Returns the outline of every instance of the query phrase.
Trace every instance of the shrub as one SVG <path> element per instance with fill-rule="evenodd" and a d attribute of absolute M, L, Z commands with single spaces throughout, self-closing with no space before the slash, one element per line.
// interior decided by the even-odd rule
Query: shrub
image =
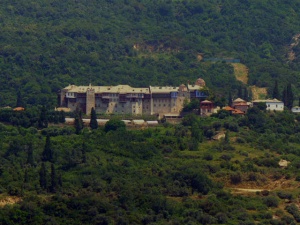
<path fill-rule="evenodd" d="M 205 153 L 203 157 L 204 160 L 211 161 L 213 158 L 212 154 L 208 153 Z"/>
<path fill-rule="evenodd" d="M 264 204 L 269 207 L 277 207 L 279 203 L 279 202 L 278 198 L 274 196 L 268 196 L 264 198 L 263 201 Z"/>
<path fill-rule="evenodd" d="M 277 194 L 278 197 L 282 199 L 287 199 L 291 200 L 293 197 L 294 196 L 290 193 L 288 193 L 281 191 L 280 190 Z"/>
<path fill-rule="evenodd" d="M 292 214 L 294 218 L 297 222 L 300 222 L 300 213 L 297 206 L 294 204 L 290 204 L 292 205 L 289 205 L 285 208 L 289 214 L 290 212 L 291 216 Z"/>
<path fill-rule="evenodd" d="M 242 180 L 241 174 L 239 173 L 235 173 L 230 175 L 230 180 L 232 184 L 237 184 L 241 182 Z"/>

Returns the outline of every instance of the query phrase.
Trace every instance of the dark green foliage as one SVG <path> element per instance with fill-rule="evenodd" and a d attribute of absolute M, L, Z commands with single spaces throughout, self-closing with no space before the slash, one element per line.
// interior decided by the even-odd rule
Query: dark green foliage
<path fill-rule="evenodd" d="M 17 94 L 17 98 L 16 107 L 25 107 L 22 96 L 20 90 L 18 90 Z"/>
<path fill-rule="evenodd" d="M 279 201 L 277 197 L 273 196 L 266 196 L 268 197 L 264 197 L 263 201 L 266 206 L 271 207 L 277 207 L 279 203 Z"/>
<path fill-rule="evenodd" d="M 272 98 L 274 99 L 275 98 L 279 100 L 280 98 L 279 90 L 278 86 L 278 82 L 276 79 L 275 82 L 273 89 Z"/>
<path fill-rule="evenodd" d="M 30 142 L 28 146 L 27 153 L 27 157 L 26 164 L 28 164 L 32 166 L 34 165 L 33 152 L 33 144 Z"/>
<path fill-rule="evenodd" d="M 230 175 L 230 179 L 231 183 L 237 185 L 235 184 L 239 184 L 242 180 L 241 174 L 237 172 L 238 173 L 234 173 Z"/>
<path fill-rule="evenodd" d="M 52 162 L 51 167 L 51 181 L 50 190 L 53 194 L 54 193 L 57 191 L 58 183 L 58 179 L 55 168 L 54 164 Z"/>
<path fill-rule="evenodd" d="M 76 110 L 75 115 L 74 121 L 75 131 L 76 134 L 80 134 L 80 133 L 83 128 L 82 113 L 80 110 Z"/>
<path fill-rule="evenodd" d="M 106 122 L 104 130 L 106 131 L 104 132 L 114 131 L 120 129 L 125 129 L 126 127 L 125 123 L 122 121 L 118 119 L 111 119 L 107 122 Z"/>
<path fill-rule="evenodd" d="M 54 161 L 54 154 L 51 143 L 50 137 L 49 134 L 46 138 L 46 140 L 43 152 L 42 153 L 42 161 L 45 162 L 47 161 L 52 162 Z"/>
<path fill-rule="evenodd" d="M 45 163 L 42 163 L 41 166 L 39 173 L 39 183 L 41 188 L 45 190 L 47 190 L 48 186 L 47 177 L 47 173 Z"/>
<path fill-rule="evenodd" d="M 98 125 L 96 113 L 95 109 L 92 107 L 91 111 L 90 124 L 90 128 L 93 129 L 97 129 L 98 127 Z"/>
<path fill-rule="evenodd" d="M 298 207 L 294 204 L 290 204 L 292 205 L 288 205 L 286 208 L 287 212 L 289 212 L 294 218 L 297 222 L 300 222 L 300 213 Z"/>
<path fill-rule="evenodd" d="M 191 184 L 193 189 L 198 192 L 203 194 L 207 194 L 210 190 L 212 186 L 212 183 L 210 179 L 204 175 L 199 173 L 193 177 L 192 176 Z"/>
<path fill-rule="evenodd" d="M 287 86 L 286 92 L 287 98 L 287 103 L 286 105 L 290 110 L 293 106 L 294 96 L 291 84 L 290 82 Z"/>
<path fill-rule="evenodd" d="M 229 91 L 228 98 L 228 106 L 231 106 L 233 101 L 231 91 Z"/>
<path fill-rule="evenodd" d="M 47 128 L 48 126 L 48 117 L 47 110 L 45 106 L 43 106 L 41 110 L 40 115 L 38 122 L 38 127 L 41 128 Z"/>

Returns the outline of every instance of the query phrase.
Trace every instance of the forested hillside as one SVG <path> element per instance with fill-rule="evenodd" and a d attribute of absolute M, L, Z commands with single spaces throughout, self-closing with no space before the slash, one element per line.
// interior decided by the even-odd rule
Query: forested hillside
<path fill-rule="evenodd" d="M 0 7 L 0 19 L 1 23 L 0 44 L 0 106 L 15 105 L 18 89 L 27 104 L 47 104 L 53 107 L 56 103 L 56 91 L 70 83 L 86 85 L 91 82 L 95 85 L 114 85 L 122 83 L 134 86 L 161 85 L 175 85 L 202 77 L 206 80 L 208 86 L 226 95 L 230 89 L 237 90 L 240 85 L 234 78 L 232 64 L 205 62 L 201 58 L 237 58 L 249 68 L 249 85 L 270 86 L 274 84 L 273 79 L 279 79 L 282 88 L 288 82 L 293 83 L 294 90 L 298 90 L 300 77 L 299 70 L 299 49 L 297 35 L 300 31 L 300 4 L 298 0 L 284 1 L 259 0 L 247 1 L 236 0 L 224 1 L 205 1 L 188 0 L 182 1 L 92 0 L 88 1 L 76 0 L 55 1 L 51 0 L 27 1 L 23 0 L 13 1 L 3 0 Z"/>
<path fill-rule="evenodd" d="M 25 128 L 26 124 L 15 126 L 0 124 L 0 224 L 6 225 L 19 224 L 75 224 L 93 224 L 97 225 L 118 224 L 200 224 L 253 225 L 257 224 L 294 225 L 300 222 L 299 200 L 300 172 L 300 147 L 299 143 L 300 117 L 288 111 L 280 112 L 267 112 L 254 106 L 243 116 L 230 116 L 228 112 L 221 111 L 211 117 L 203 118 L 190 114 L 183 119 L 182 124 L 172 125 L 165 123 L 159 126 L 145 129 L 127 128 L 121 120 L 110 120 L 104 127 L 94 128 L 85 128 L 79 131 L 72 126 L 60 126 L 58 122 L 50 123 L 48 128 L 38 130 L 34 127 Z M 217 134 L 226 134 L 218 141 L 212 139 Z M 280 167 L 278 163 L 285 160 L 286 167 Z M 25 112 L 19 112 L 19 118 L 26 117 Z"/>

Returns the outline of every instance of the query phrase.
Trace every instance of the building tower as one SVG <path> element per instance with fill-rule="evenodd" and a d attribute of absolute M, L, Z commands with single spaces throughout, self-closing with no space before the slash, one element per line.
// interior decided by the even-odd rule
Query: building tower
<path fill-rule="evenodd" d="M 90 115 L 92 107 L 93 108 L 95 109 L 95 89 L 92 88 L 91 83 L 87 89 L 86 96 L 86 114 L 89 115 Z"/>

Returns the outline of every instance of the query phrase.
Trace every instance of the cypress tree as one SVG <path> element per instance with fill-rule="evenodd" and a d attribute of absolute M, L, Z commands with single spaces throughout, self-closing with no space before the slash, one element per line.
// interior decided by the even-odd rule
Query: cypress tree
<path fill-rule="evenodd" d="M 294 96 L 292 89 L 291 83 L 290 82 L 287 86 L 286 90 L 287 100 L 287 106 L 290 110 L 293 106 Z"/>
<path fill-rule="evenodd" d="M 86 163 L 87 159 L 86 161 L 86 150 L 87 146 L 86 146 L 85 142 L 83 142 L 82 147 L 82 163 Z"/>
<path fill-rule="evenodd" d="M 21 93 L 18 89 L 17 96 L 16 108 L 17 107 L 24 107 L 24 104 Z"/>
<path fill-rule="evenodd" d="M 47 111 L 45 106 L 43 106 L 41 110 L 40 115 L 38 122 L 38 124 L 39 128 L 47 128 L 48 126 L 48 118 Z"/>
<path fill-rule="evenodd" d="M 238 97 L 241 98 L 243 97 L 243 91 L 242 86 L 239 86 L 238 91 Z"/>
<path fill-rule="evenodd" d="M 249 96 L 248 91 L 247 86 L 244 90 L 244 94 L 243 98 L 245 101 L 249 101 L 249 97 L 248 94 Z"/>
<path fill-rule="evenodd" d="M 33 152 L 32 143 L 29 143 L 28 149 L 27 152 L 27 157 L 26 164 L 28 164 L 32 166 L 34 165 Z"/>
<path fill-rule="evenodd" d="M 83 128 L 83 124 L 81 111 L 76 110 L 75 115 L 75 119 L 74 123 L 76 131 L 75 130 L 76 134 L 80 134 L 80 133 Z"/>
<path fill-rule="evenodd" d="M 282 100 L 285 106 L 287 107 L 288 102 L 287 97 L 287 90 L 285 87 L 282 93 Z"/>
<path fill-rule="evenodd" d="M 275 80 L 274 88 L 273 89 L 272 98 L 280 99 L 278 98 L 280 98 L 278 86 L 278 82 L 279 81 Z"/>
<path fill-rule="evenodd" d="M 231 106 L 232 104 L 232 98 L 231 91 L 229 91 L 228 101 L 228 105 Z"/>
<path fill-rule="evenodd" d="M 92 107 L 91 111 L 91 115 L 90 124 L 91 129 L 97 129 L 98 127 L 98 125 L 96 113 L 95 109 Z"/>
<path fill-rule="evenodd" d="M 65 123 L 65 112 L 64 111 L 60 111 L 59 114 L 59 122 L 61 123 Z"/>
<path fill-rule="evenodd" d="M 56 172 L 53 162 L 51 165 L 51 180 L 50 191 L 53 193 L 55 193 L 57 189 L 58 180 L 57 179 Z"/>
<path fill-rule="evenodd" d="M 50 136 L 48 135 L 47 134 L 46 141 L 44 148 L 44 151 L 42 153 L 42 161 L 45 161 L 43 162 L 48 161 L 53 162 L 53 149 L 52 151 Z"/>
<path fill-rule="evenodd" d="M 28 174 L 28 170 L 26 167 L 24 175 L 24 183 L 28 183 L 29 179 Z"/>
<path fill-rule="evenodd" d="M 47 172 L 46 170 L 45 163 L 42 163 L 39 173 L 39 177 L 40 187 L 45 190 L 46 188 L 47 190 Z"/>

